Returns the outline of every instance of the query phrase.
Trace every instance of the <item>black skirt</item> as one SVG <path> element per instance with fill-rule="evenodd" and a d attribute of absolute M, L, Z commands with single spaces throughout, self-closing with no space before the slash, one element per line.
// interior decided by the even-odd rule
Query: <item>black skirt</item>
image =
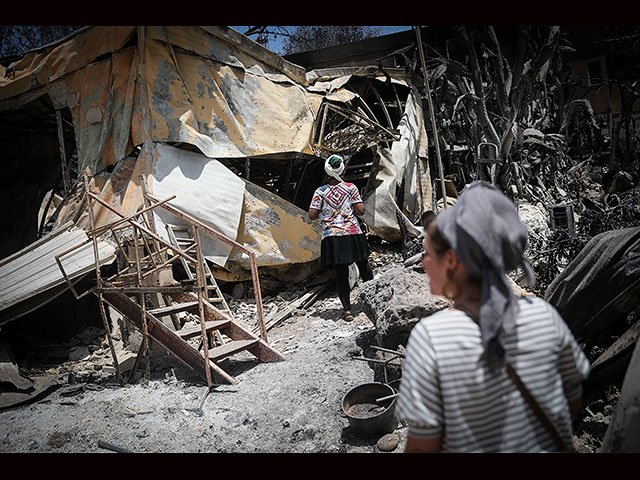
<path fill-rule="evenodd" d="M 349 264 L 365 260 L 368 258 L 370 252 L 367 240 L 364 234 L 359 234 L 355 235 L 329 236 L 321 240 L 321 263 L 324 265 Z"/>

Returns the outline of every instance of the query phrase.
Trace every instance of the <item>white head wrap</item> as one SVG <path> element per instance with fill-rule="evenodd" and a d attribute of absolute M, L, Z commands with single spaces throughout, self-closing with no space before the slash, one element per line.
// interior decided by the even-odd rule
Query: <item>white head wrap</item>
<path fill-rule="evenodd" d="M 345 164 L 343 158 L 337 155 L 332 155 L 326 159 L 324 167 L 326 172 L 329 176 L 334 178 L 340 182 L 343 181 L 340 175 L 342 174 L 345 168 Z"/>

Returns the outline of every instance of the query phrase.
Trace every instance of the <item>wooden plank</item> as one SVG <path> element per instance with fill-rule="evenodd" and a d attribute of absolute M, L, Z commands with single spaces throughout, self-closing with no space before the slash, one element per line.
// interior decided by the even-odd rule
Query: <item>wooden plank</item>
<path fill-rule="evenodd" d="M 315 300 L 322 290 L 328 285 L 324 284 L 315 287 L 311 290 L 307 292 L 290 304 L 282 311 L 277 311 L 266 320 L 266 326 L 267 330 L 271 329 L 290 316 L 296 309 L 303 308 L 308 308 Z M 252 333 L 257 334 L 259 328 L 253 328 Z"/>
<path fill-rule="evenodd" d="M 235 340 L 221 346 L 219 346 L 209 350 L 209 356 L 210 360 L 215 361 L 229 356 L 233 354 L 247 349 L 257 344 L 259 339 L 251 339 L 249 340 Z"/>
<path fill-rule="evenodd" d="M 180 337 L 186 340 L 187 339 L 196 337 L 202 334 L 201 328 L 200 324 L 199 326 L 184 328 L 176 332 Z M 215 320 L 213 321 L 209 321 L 205 323 L 205 328 L 207 332 L 220 329 L 225 327 L 229 325 L 230 320 Z"/>
<path fill-rule="evenodd" d="M 150 313 L 155 316 L 165 316 L 170 315 L 176 313 L 187 311 L 193 311 L 197 310 L 198 306 L 198 302 L 185 302 L 149 310 L 149 314 Z"/>
<path fill-rule="evenodd" d="M 179 293 L 192 290 L 191 286 L 185 285 L 187 286 L 170 286 L 148 287 L 106 287 L 96 288 L 94 292 L 103 294 L 112 293 L 135 294 L 156 293 L 165 294 Z"/>

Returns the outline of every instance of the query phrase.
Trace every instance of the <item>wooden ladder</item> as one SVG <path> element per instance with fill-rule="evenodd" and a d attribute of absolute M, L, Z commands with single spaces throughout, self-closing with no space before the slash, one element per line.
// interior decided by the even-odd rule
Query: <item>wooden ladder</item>
<path fill-rule="evenodd" d="M 189 226 L 178 226 L 170 224 L 166 224 L 167 232 L 171 243 L 188 253 L 195 249 L 195 240 Z M 209 303 L 216 305 L 218 309 L 233 318 L 232 313 L 207 263 L 204 261 L 204 267 L 207 284 L 207 295 Z M 183 256 L 179 258 L 189 279 L 195 282 L 196 276 L 196 266 L 187 261 Z"/>

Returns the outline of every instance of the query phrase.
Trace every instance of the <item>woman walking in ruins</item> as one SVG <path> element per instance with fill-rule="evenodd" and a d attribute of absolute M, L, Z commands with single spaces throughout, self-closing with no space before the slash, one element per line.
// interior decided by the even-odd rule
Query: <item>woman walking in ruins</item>
<path fill-rule="evenodd" d="M 321 244 L 321 264 L 334 267 L 336 278 L 336 286 L 339 298 L 344 310 L 344 320 L 349 321 L 353 320 L 352 309 L 350 298 L 349 266 L 355 263 L 363 281 L 371 280 L 374 276 L 368 260 L 369 252 L 368 243 L 356 215 L 364 215 L 365 207 L 358 189 L 356 185 L 343 181 L 341 177 L 345 167 L 344 160 L 339 155 L 332 155 L 325 162 L 325 170 L 330 179 L 330 183 L 322 186 L 315 190 L 309 209 L 309 216 L 312 221 L 319 218 L 323 229 Z"/>
<path fill-rule="evenodd" d="M 510 200 L 489 183 L 475 182 L 462 193 L 455 205 L 425 220 L 425 249 L 422 265 L 429 278 L 432 293 L 452 299 L 453 307 L 438 312 L 418 322 L 410 333 L 395 414 L 407 422 L 409 429 L 405 452 L 553 452 L 570 450 L 572 442 L 572 420 L 580 409 L 583 382 L 591 370 L 588 361 L 565 322 L 550 304 L 534 296 L 516 297 L 505 273 L 522 266 L 533 284 L 533 271 L 523 256 L 527 240 L 527 231 Z M 526 400 L 528 393 L 535 399 L 533 404 Z M 524 386 L 522 390 L 517 385 L 520 380 Z"/>

